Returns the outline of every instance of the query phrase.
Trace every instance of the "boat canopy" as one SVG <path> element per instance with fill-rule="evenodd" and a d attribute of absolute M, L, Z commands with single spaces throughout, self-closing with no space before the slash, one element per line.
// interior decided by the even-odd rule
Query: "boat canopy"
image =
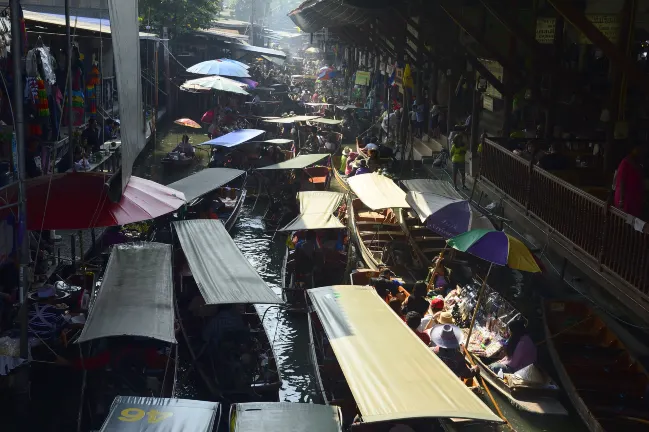
<path fill-rule="evenodd" d="M 340 105 L 336 106 L 337 109 L 345 111 L 348 110 L 368 110 L 368 108 L 360 107 L 355 106 L 357 105 L 353 105 L 349 104 L 351 105 Z"/>
<path fill-rule="evenodd" d="M 278 231 L 286 231 L 311 230 L 320 229 L 340 229 L 345 227 L 334 214 L 343 198 L 344 194 L 336 192 L 318 191 L 309 191 L 307 192 L 298 192 L 297 196 L 300 206 L 300 214 L 288 224 Z"/>
<path fill-rule="evenodd" d="M 172 265 L 172 250 L 171 245 L 150 242 L 119 245 L 113 247 L 99 292 L 90 311 L 78 343 L 106 337 L 128 336 L 143 337 L 176 344 L 174 328 L 173 288 Z"/>
<path fill-rule="evenodd" d="M 233 147 L 244 143 L 257 137 L 261 135 L 266 132 L 264 130 L 254 129 L 239 129 L 241 130 L 234 131 L 227 134 L 205 142 L 199 145 L 206 145 L 226 147 Z"/>
<path fill-rule="evenodd" d="M 268 119 L 264 120 L 264 122 L 271 123 L 275 123 L 286 124 L 290 123 L 301 122 L 315 119 L 320 117 L 321 116 L 317 116 L 301 115 L 303 116 L 298 116 L 284 117 L 273 119 Z"/>
<path fill-rule="evenodd" d="M 110 411 L 99 432 L 137 432 L 141 431 L 154 432 L 178 432 L 182 431 L 203 432 L 211 432 L 219 418 L 220 408 L 219 403 L 185 399 L 124 396 L 117 396 L 113 401 Z"/>
<path fill-rule="evenodd" d="M 305 155 L 300 155 L 294 158 L 275 164 L 264 167 L 258 168 L 260 170 L 281 170 L 302 169 L 314 164 L 319 161 L 325 158 L 331 156 L 328 154 L 309 154 Z"/>
<path fill-rule="evenodd" d="M 378 296 L 374 288 L 367 286 L 339 285 L 308 290 L 308 295 L 321 322 L 365 423 L 422 418 L 455 418 L 499 422 L 503 422 L 446 366 L 392 310 L 385 301 Z"/>
<path fill-rule="evenodd" d="M 174 222 L 178 237 L 193 276 L 207 305 L 256 303 L 263 304 L 279 304 L 283 303 L 280 297 L 271 290 L 261 278 L 240 251 L 232 239 L 221 221 L 209 219 L 198 219 Z"/>
<path fill-rule="evenodd" d="M 315 107 L 326 106 L 332 106 L 333 104 L 326 103 L 322 102 L 308 102 L 303 105 Z"/>
<path fill-rule="evenodd" d="M 228 183 L 234 179 L 244 174 L 246 172 L 241 170 L 228 168 L 207 168 L 169 185 L 170 188 L 183 192 L 188 203 L 199 197 L 204 195 Z"/>
<path fill-rule="evenodd" d="M 372 210 L 391 208 L 406 208 L 410 207 L 406 200 L 406 193 L 393 182 L 390 178 L 374 173 L 369 173 L 351 177 L 347 180 L 351 189 L 366 206 Z"/>
<path fill-rule="evenodd" d="M 230 424 L 234 426 L 229 432 L 256 432 L 260 431 L 271 432 L 282 432 L 286 431 L 297 432 L 338 432 L 342 430 L 340 408 L 334 405 L 321 405 L 306 403 L 274 402 L 253 402 L 236 404 L 233 410 Z"/>
<path fill-rule="evenodd" d="M 424 179 L 413 179 L 409 180 L 402 180 L 401 182 L 406 189 L 411 192 L 416 192 L 431 193 L 448 197 L 449 198 L 463 199 L 462 195 L 447 181 L 442 180 Z"/>
<path fill-rule="evenodd" d="M 342 122 L 342 120 L 331 119 L 327 118 L 319 118 L 309 121 L 312 123 L 317 123 L 331 125 L 340 125 Z"/>
<path fill-rule="evenodd" d="M 277 138 L 275 139 L 266 140 L 263 142 L 267 143 L 280 145 L 289 144 L 294 142 L 295 141 L 291 139 Z"/>

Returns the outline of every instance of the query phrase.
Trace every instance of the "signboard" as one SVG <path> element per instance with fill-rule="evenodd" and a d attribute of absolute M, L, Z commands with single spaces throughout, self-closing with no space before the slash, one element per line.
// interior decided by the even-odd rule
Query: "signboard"
<path fill-rule="evenodd" d="M 480 61 L 487 69 L 492 74 L 501 82 L 503 77 L 503 67 L 498 62 L 491 60 L 480 59 Z M 487 81 L 487 86 L 485 91 L 485 95 L 498 99 L 502 99 L 502 94 Z"/>
<path fill-rule="evenodd" d="M 483 108 L 487 110 L 493 112 L 494 110 L 494 106 L 493 108 L 494 103 L 493 98 L 488 96 L 484 96 L 483 101 Z"/>
<path fill-rule="evenodd" d="M 369 86 L 370 82 L 370 72 L 366 71 L 357 71 L 356 74 L 356 78 L 355 83 L 356 85 Z"/>
<path fill-rule="evenodd" d="M 403 81 L 403 77 L 404 69 L 402 68 L 398 68 L 397 66 L 395 76 L 395 84 L 399 86 L 401 86 Z"/>
<path fill-rule="evenodd" d="M 620 28 L 620 15 L 608 15 L 592 14 L 590 15 L 586 15 L 586 18 L 606 37 L 613 43 L 617 45 L 618 41 Z M 584 44 L 593 44 L 586 36 L 579 32 L 579 43 Z"/>
<path fill-rule="evenodd" d="M 542 44 L 551 44 L 554 42 L 554 38 L 556 25 L 556 18 L 538 18 L 536 25 L 536 41 Z"/>

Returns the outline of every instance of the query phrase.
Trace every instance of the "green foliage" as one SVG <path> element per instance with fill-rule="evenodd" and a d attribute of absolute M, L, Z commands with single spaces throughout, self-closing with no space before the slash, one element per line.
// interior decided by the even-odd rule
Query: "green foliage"
<path fill-rule="evenodd" d="M 221 0 L 139 0 L 139 8 L 140 22 L 143 27 L 150 26 L 150 29 L 161 35 L 162 27 L 168 27 L 172 37 L 181 34 L 197 29 L 211 28 L 211 22 L 216 19 L 217 15 L 221 9 Z"/>

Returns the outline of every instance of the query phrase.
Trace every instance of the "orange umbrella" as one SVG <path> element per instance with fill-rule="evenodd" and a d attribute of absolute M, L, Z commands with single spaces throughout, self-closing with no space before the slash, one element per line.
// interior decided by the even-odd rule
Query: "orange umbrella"
<path fill-rule="evenodd" d="M 182 119 L 175 120 L 174 123 L 180 125 L 185 126 L 191 128 L 199 129 L 202 127 L 198 123 L 188 118 L 180 118 Z"/>

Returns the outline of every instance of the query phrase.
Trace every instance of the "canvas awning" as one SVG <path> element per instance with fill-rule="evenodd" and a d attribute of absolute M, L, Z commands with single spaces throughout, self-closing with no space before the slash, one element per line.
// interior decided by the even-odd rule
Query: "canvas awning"
<path fill-rule="evenodd" d="M 283 432 L 287 431 L 296 432 L 337 432 L 341 430 L 341 416 L 339 407 L 330 405 L 322 405 L 306 403 L 276 402 L 252 402 L 250 403 L 240 403 L 235 405 L 232 422 L 234 426 L 230 432 Z"/>
<path fill-rule="evenodd" d="M 289 144 L 294 142 L 294 140 L 288 139 L 277 138 L 275 139 L 266 140 L 263 142 L 267 143 L 280 145 Z"/>
<path fill-rule="evenodd" d="M 317 107 L 326 106 L 331 106 L 332 104 L 320 102 L 321 103 L 315 102 L 308 102 L 303 105 L 308 106 Z"/>
<path fill-rule="evenodd" d="M 76 29 L 91 31 L 107 34 L 111 34 L 111 25 L 110 20 L 96 18 L 77 16 L 70 16 L 70 25 L 73 32 Z M 24 10 L 23 15 L 26 22 L 31 22 L 55 25 L 66 27 L 66 16 L 62 14 L 43 13 Z M 139 32 L 140 39 L 158 39 L 157 35 L 151 33 Z"/>
<path fill-rule="evenodd" d="M 363 9 L 352 6 L 346 2 L 331 0 L 306 0 L 297 8 L 288 14 L 289 18 L 305 33 L 314 33 L 324 27 L 339 26 L 353 26 L 358 27 L 367 22 L 372 15 L 367 9 Z"/>
<path fill-rule="evenodd" d="M 90 312 L 78 342 L 84 342 L 105 337 L 136 336 L 154 339 L 166 342 L 176 343 L 174 326 L 172 259 L 172 250 L 171 245 L 149 242 L 118 245 L 113 247 L 99 292 Z"/>
<path fill-rule="evenodd" d="M 374 173 L 353 176 L 348 179 L 349 186 L 356 195 L 366 206 L 372 210 L 391 208 L 406 208 L 410 207 L 406 200 L 406 193 L 401 189 L 390 179 L 384 176 Z"/>
<path fill-rule="evenodd" d="M 344 121 L 340 120 L 325 118 L 319 118 L 309 121 L 312 123 L 317 123 L 331 125 L 339 125 Z"/>
<path fill-rule="evenodd" d="M 365 423 L 421 418 L 458 418 L 497 422 L 502 422 L 419 338 L 392 310 L 385 301 L 378 296 L 374 288 L 365 286 L 332 286 L 308 290 L 308 295 L 321 322 Z"/>
<path fill-rule="evenodd" d="M 252 129 L 241 129 L 216 138 L 208 141 L 199 145 L 206 145 L 226 147 L 233 147 L 242 144 L 255 138 L 261 135 L 266 132 L 264 130 Z"/>
<path fill-rule="evenodd" d="M 297 198 L 300 205 L 300 214 L 278 231 L 293 231 L 304 230 L 327 229 L 340 229 L 345 227 L 334 214 L 343 198 L 344 194 L 336 192 L 318 191 L 310 191 L 306 192 L 298 192 Z"/>
<path fill-rule="evenodd" d="M 302 169 L 314 164 L 323 159 L 330 156 L 329 154 L 310 154 L 306 155 L 300 155 L 294 158 L 275 164 L 264 167 L 258 168 L 260 170 L 283 170 L 298 169 Z"/>
<path fill-rule="evenodd" d="M 183 192 L 188 203 L 199 197 L 204 195 L 226 184 L 245 173 L 245 171 L 227 168 L 207 168 L 171 184 L 167 187 Z"/>
<path fill-rule="evenodd" d="M 112 403 L 110 411 L 99 432 L 179 432 L 183 431 L 202 432 L 211 432 L 218 418 L 220 410 L 220 403 L 194 400 L 127 396 L 117 396 Z"/>
<path fill-rule="evenodd" d="M 270 62 L 279 66 L 283 66 L 285 62 L 285 59 L 266 55 L 262 55 L 261 57 L 265 60 Z"/>
<path fill-rule="evenodd" d="M 250 45 L 244 44 L 230 44 L 228 48 L 232 50 L 236 50 L 253 53 L 255 54 L 276 57 L 284 59 L 286 58 L 286 53 L 282 51 L 268 48 Z"/>
<path fill-rule="evenodd" d="M 450 182 L 442 180 L 424 179 L 412 179 L 410 180 L 402 180 L 401 182 L 408 191 L 413 192 L 418 192 L 431 193 L 448 197 L 450 198 L 463 199 L 462 195 L 453 187 Z"/>
<path fill-rule="evenodd" d="M 311 120 L 318 118 L 320 117 L 318 116 L 312 116 L 304 115 L 302 116 L 297 116 L 277 118 L 264 120 L 264 122 L 271 123 L 276 123 L 285 124 L 290 123 L 301 122 Z"/>
<path fill-rule="evenodd" d="M 249 303 L 268 304 L 283 304 L 281 298 L 270 289 L 239 250 L 220 220 L 206 220 L 198 219 L 173 222 L 174 226 L 192 274 L 207 305 L 226 304 L 245 304 Z"/>

